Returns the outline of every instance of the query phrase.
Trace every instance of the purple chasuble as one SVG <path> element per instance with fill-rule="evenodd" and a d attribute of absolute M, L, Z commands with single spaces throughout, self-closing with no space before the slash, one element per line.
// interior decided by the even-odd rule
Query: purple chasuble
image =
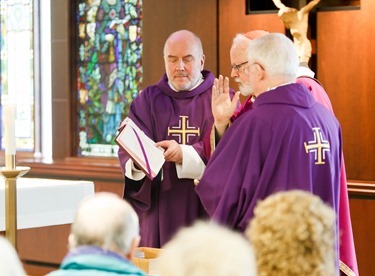
<path fill-rule="evenodd" d="M 329 110 L 317 102 L 302 84 L 289 84 L 261 94 L 255 100 L 251 112 L 246 112 L 236 119 L 223 136 L 217 146 L 196 189 L 207 212 L 213 219 L 232 228 L 243 232 L 253 216 L 253 211 L 257 202 L 276 192 L 296 189 L 308 191 L 318 196 L 335 210 L 336 214 L 338 209 L 341 160 L 341 131 L 339 123 Z"/>
<path fill-rule="evenodd" d="M 156 142 L 163 140 L 175 140 L 181 144 L 192 145 L 199 155 L 203 158 L 203 151 L 202 140 L 205 134 L 211 130 L 213 122 L 211 107 L 211 90 L 213 85 L 214 77 L 212 73 L 206 70 L 202 71 L 204 81 L 198 87 L 190 91 L 176 92 L 169 87 L 166 74 L 161 78 L 157 84 L 148 87 L 142 91 L 132 103 L 128 116 L 152 139 Z M 146 177 L 140 181 L 135 181 L 125 177 L 124 198 L 132 204 L 140 219 L 141 240 L 140 245 L 150 247 L 161 247 L 182 227 L 191 225 L 197 219 L 206 219 L 207 215 L 196 193 L 193 179 L 178 179 L 174 162 L 166 162 L 162 169 L 163 180 L 160 173 L 152 182 Z M 128 159 L 126 152 L 120 149 L 118 154 L 122 170 L 126 169 L 125 164 Z"/>

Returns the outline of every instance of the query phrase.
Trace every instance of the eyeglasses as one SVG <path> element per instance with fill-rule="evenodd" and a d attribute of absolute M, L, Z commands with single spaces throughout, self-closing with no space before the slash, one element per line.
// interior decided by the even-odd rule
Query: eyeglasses
<path fill-rule="evenodd" d="M 232 69 L 237 70 L 235 71 L 239 71 L 240 68 L 244 65 L 248 63 L 248 61 L 244 61 L 246 62 L 243 62 L 239 64 L 235 65 L 237 64 L 233 64 L 231 65 Z"/>

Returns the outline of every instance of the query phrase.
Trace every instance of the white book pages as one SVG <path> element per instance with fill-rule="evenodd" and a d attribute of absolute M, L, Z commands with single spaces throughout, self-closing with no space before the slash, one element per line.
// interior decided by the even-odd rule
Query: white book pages
<path fill-rule="evenodd" d="M 120 131 L 116 138 L 116 142 L 129 154 L 132 159 L 145 173 L 151 180 L 158 174 L 163 165 L 165 161 L 163 153 L 165 153 L 163 149 L 155 146 L 155 142 L 148 137 L 130 118 L 126 118 L 123 122 L 124 127 Z"/>

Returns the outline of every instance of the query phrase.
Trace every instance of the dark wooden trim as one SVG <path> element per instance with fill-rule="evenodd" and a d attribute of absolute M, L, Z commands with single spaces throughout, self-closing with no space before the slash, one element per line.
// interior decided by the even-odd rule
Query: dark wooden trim
<path fill-rule="evenodd" d="M 71 125 L 71 137 L 70 135 L 71 142 L 71 146 L 69 156 L 78 156 L 79 131 L 79 127 L 78 120 L 79 122 L 78 109 L 78 104 L 77 97 L 78 91 L 77 82 L 78 70 L 77 66 L 78 46 L 78 28 L 79 22 L 77 22 L 78 2 L 80 2 L 75 0 L 70 2 L 69 27 L 69 45 L 70 49 L 69 53 L 70 70 L 69 75 L 71 94 L 70 101 L 73 112 L 69 118 Z"/>
<path fill-rule="evenodd" d="M 353 180 L 355 181 L 348 181 L 347 186 L 348 184 L 348 187 L 349 197 L 352 198 L 375 199 L 375 182 L 367 181 L 357 181 Z"/>
<path fill-rule="evenodd" d="M 374 238 L 374 232 L 375 224 L 373 219 L 375 211 L 375 181 L 357 181 L 348 181 L 348 186 L 351 220 L 354 240 L 359 272 L 360 275 L 373 275 L 373 257 L 375 253 Z"/>
<path fill-rule="evenodd" d="M 31 169 L 27 176 L 30 177 L 36 177 L 72 179 L 81 179 L 97 181 L 98 180 L 106 180 L 112 182 L 119 182 L 123 183 L 123 177 L 119 162 L 116 158 L 88 158 L 68 157 L 61 160 L 30 159 L 19 160 L 17 165 L 30 167 Z"/>

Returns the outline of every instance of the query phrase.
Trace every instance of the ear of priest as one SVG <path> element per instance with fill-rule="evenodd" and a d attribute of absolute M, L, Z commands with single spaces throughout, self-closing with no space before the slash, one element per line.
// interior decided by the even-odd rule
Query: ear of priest
<path fill-rule="evenodd" d="M 139 232 L 139 223 L 137 215 L 130 205 L 116 195 L 111 193 L 97 193 L 96 195 L 85 200 L 79 208 L 72 226 L 69 238 L 69 245 L 70 251 L 64 259 L 59 270 L 52 272 L 49 275 L 57 276 L 66 275 L 145 275 L 142 271 L 132 264 L 130 260 L 133 256 L 140 239 Z"/>

